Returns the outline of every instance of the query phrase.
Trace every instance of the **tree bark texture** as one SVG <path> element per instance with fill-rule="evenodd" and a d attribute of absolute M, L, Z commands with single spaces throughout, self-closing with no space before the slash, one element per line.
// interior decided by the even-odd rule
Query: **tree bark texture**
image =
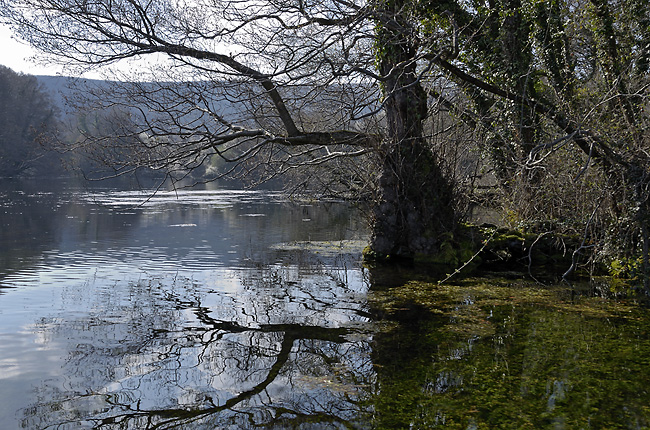
<path fill-rule="evenodd" d="M 379 24 L 377 29 L 379 64 L 381 74 L 388 77 L 383 83 L 387 129 L 386 137 L 379 148 L 383 159 L 379 200 L 374 209 L 371 249 L 380 258 L 393 257 L 410 259 L 419 255 L 432 255 L 437 253 L 441 234 L 454 229 L 456 220 L 453 205 L 453 194 L 451 184 L 444 175 L 438 160 L 424 136 L 424 121 L 427 116 L 427 95 L 420 83 L 415 59 L 417 52 L 417 41 L 414 36 L 402 33 L 409 27 L 398 25 L 392 28 Z M 399 17 L 406 1 L 385 2 L 388 16 Z"/>

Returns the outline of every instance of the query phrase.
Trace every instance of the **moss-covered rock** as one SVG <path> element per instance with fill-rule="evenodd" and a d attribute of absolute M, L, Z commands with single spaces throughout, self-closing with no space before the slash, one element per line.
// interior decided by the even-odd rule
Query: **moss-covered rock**
<path fill-rule="evenodd" d="M 480 226 L 463 224 L 454 232 L 446 232 L 438 237 L 438 247 L 436 252 L 431 254 L 415 254 L 411 261 L 419 266 L 427 266 L 440 274 L 459 273 L 466 275 L 482 271 L 516 271 L 527 272 L 533 269 L 543 269 L 544 273 L 563 274 L 573 264 L 573 251 L 581 246 L 582 238 L 552 233 L 539 234 L 491 226 Z M 390 255 L 378 255 L 368 246 L 364 251 L 364 259 L 368 262 L 396 262 Z M 590 256 L 582 254 L 582 261 L 588 260 Z"/>

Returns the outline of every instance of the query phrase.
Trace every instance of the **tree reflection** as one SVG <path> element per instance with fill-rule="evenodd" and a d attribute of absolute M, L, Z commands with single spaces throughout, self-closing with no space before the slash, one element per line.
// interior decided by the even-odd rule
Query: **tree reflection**
<path fill-rule="evenodd" d="M 62 378 L 44 382 L 38 390 L 38 401 L 24 411 L 23 428 L 162 429 L 169 428 L 295 428 L 315 422 L 319 428 L 362 428 L 367 416 L 367 388 L 373 381 L 368 335 L 358 327 L 367 320 L 363 307 L 355 293 L 328 274 L 294 268 L 268 266 L 236 274 L 244 280 L 235 282 L 233 273 L 222 274 L 220 281 L 236 285 L 223 288 L 187 279 L 161 279 L 119 286 L 97 296 L 89 314 L 42 319 L 34 328 L 45 346 L 67 351 Z"/>

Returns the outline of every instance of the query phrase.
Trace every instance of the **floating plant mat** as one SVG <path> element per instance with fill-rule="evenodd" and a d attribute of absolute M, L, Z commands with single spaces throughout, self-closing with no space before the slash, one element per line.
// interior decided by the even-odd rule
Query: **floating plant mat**
<path fill-rule="evenodd" d="M 641 429 L 650 426 L 650 313 L 633 302 L 576 295 L 563 286 L 545 287 L 522 281 L 467 280 L 455 285 L 440 285 L 436 283 L 412 282 L 400 287 L 372 293 L 370 301 L 374 313 L 382 323 L 374 340 L 373 361 L 377 374 L 378 388 L 374 404 L 378 428 L 513 429 L 598 429 L 602 428 Z"/>
<path fill-rule="evenodd" d="M 368 242 L 364 240 L 341 240 L 339 241 L 296 241 L 285 243 L 276 244 L 271 247 L 271 249 L 284 251 L 305 251 L 318 254 L 325 256 L 334 256 L 342 254 L 360 254 Z"/>

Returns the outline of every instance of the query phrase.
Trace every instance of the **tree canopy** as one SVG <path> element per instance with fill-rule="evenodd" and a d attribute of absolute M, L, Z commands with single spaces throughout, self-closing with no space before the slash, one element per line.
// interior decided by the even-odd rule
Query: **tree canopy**
<path fill-rule="evenodd" d="M 597 246 L 601 253 L 643 254 L 643 273 L 648 270 L 648 145 L 648 90 L 650 83 L 648 71 L 650 6 L 644 1 L 568 0 L 538 1 L 505 0 L 486 2 L 422 2 L 430 18 L 425 21 L 431 34 L 457 27 L 458 56 L 452 61 L 441 58 L 435 64 L 464 94 L 464 98 L 454 100 L 440 91 L 436 97 L 451 108 L 465 122 L 476 126 L 483 134 L 477 143 L 489 156 L 500 187 L 511 197 L 505 199 L 510 215 L 520 222 L 541 232 L 551 229 L 584 229 L 590 247 Z"/>

